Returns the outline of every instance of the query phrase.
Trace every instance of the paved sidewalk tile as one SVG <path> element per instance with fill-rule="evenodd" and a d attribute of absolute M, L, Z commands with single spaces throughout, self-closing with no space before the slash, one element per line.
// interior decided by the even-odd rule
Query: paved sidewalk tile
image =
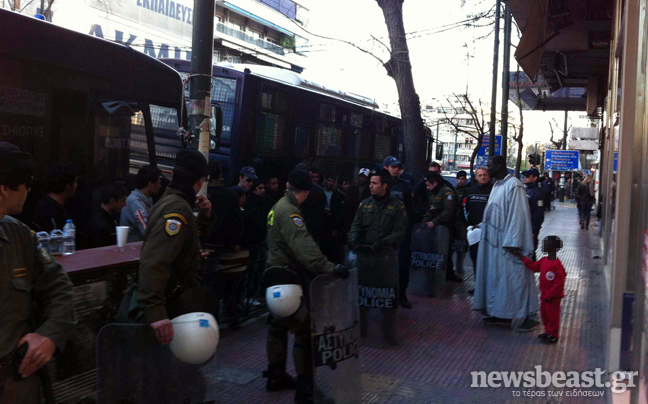
<path fill-rule="evenodd" d="M 567 272 L 565 296 L 562 302 L 561 337 L 558 344 L 550 346 L 541 345 L 535 337 L 543 331 L 541 325 L 532 333 L 519 333 L 509 328 L 483 325 L 480 313 L 472 312 L 472 297 L 466 292 L 473 287 L 472 264 L 467 254 L 465 261 L 466 281 L 462 284 L 449 284 L 445 296 L 438 300 L 411 296 L 413 310 L 401 310 L 402 344 L 395 348 L 362 347 L 360 354 L 363 388 L 363 403 L 555 403 L 604 403 L 607 397 L 566 397 L 574 392 L 574 388 L 522 389 L 518 398 L 512 388 L 471 388 L 471 371 L 530 371 L 540 364 L 545 371 L 592 371 L 605 366 L 607 304 L 601 260 L 592 258 L 592 251 L 598 249 L 598 228 L 594 225 L 588 232 L 579 228 L 576 207 L 569 203 L 556 203 L 557 208 L 546 214 L 539 240 L 548 235 L 559 235 L 565 245 L 559 256 Z M 267 329 L 265 317 L 247 321 L 239 331 L 223 333 L 216 358 L 206 373 L 212 390 L 217 392 L 221 403 L 293 403 L 293 391 L 267 393 L 262 373 L 266 366 L 265 340 Z M 597 390 L 576 389 L 578 393 L 588 392 L 609 393 Z M 288 371 L 295 374 L 290 355 Z M 540 397 L 529 397 L 532 392 L 545 395 Z"/>

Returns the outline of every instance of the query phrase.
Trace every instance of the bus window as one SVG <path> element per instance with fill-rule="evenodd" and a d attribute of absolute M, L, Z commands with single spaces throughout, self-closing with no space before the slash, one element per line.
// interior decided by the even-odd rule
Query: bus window
<path fill-rule="evenodd" d="M 222 132 L 220 142 L 222 144 L 229 145 L 231 140 L 232 124 L 233 126 L 236 97 L 237 80 L 232 78 L 212 77 L 212 90 L 211 94 L 212 102 L 218 103 L 221 107 L 223 115 L 223 121 Z"/>
<path fill-rule="evenodd" d="M 295 127 L 294 148 L 294 152 L 295 156 L 303 158 L 307 157 L 308 152 L 309 136 L 309 127 L 299 125 Z"/>
<path fill-rule="evenodd" d="M 377 134 L 375 137 L 374 160 L 380 161 L 391 154 L 391 139 L 389 135 L 383 135 Z"/>
<path fill-rule="evenodd" d="M 331 126 L 320 124 L 319 127 L 317 139 L 317 156 L 337 157 L 341 157 L 341 150 L 342 130 Z"/>
<path fill-rule="evenodd" d="M 155 146 L 158 168 L 170 178 L 173 170 L 175 156 L 177 152 L 182 146 L 180 139 L 177 133 L 179 127 L 178 118 L 178 111 L 175 109 L 151 104 L 150 107 L 153 130 L 155 141 Z"/>
<path fill-rule="evenodd" d="M 139 107 L 135 103 L 120 101 L 114 101 L 108 102 L 102 101 L 97 104 L 95 111 L 95 137 L 93 157 L 94 168 L 92 172 L 96 180 L 104 182 L 116 179 L 127 179 L 132 160 L 143 161 L 148 161 L 148 151 L 144 126 L 132 125 L 131 121 L 137 114 L 141 114 Z"/>
<path fill-rule="evenodd" d="M 348 133 L 347 139 L 347 157 L 355 159 L 359 159 L 364 160 L 368 159 L 369 155 L 370 147 L 370 136 L 366 132 L 362 132 L 358 130 L 353 130 Z"/>

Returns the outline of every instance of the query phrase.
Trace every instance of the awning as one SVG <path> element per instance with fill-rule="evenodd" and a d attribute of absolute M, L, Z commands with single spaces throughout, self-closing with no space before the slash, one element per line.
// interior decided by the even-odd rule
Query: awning
<path fill-rule="evenodd" d="M 257 58 L 264 61 L 275 65 L 283 68 L 290 69 L 292 68 L 292 65 L 284 62 L 262 54 L 259 54 L 255 56 L 257 57 Z"/>
<path fill-rule="evenodd" d="M 522 36 L 515 52 L 515 57 L 521 67 L 528 77 L 535 79 L 540 69 L 540 65 L 545 45 L 547 42 L 548 0 L 537 0 L 533 1 L 517 0 L 510 0 L 510 6 L 512 10 L 528 9 L 528 14 L 524 26 L 521 27 L 522 31 Z"/>
<path fill-rule="evenodd" d="M 292 65 L 262 53 L 261 52 L 235 43 L 221 38 L 222 45 L 229 48 L 254 57 L 277 66 L 288 69 L 292 69 Z"/>

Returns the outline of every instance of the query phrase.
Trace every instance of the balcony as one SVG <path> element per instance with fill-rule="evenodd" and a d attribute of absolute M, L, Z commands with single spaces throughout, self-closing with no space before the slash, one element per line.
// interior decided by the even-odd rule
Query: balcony
<path fill-rule="evenodd" d="M 221 23 L 217 23 L 215 27 L 216 31 L 237 39 L 261 48 L 272 52 L 280 55 L 284 55 L 285 51 L 283 47 L 255 37 L 248 35 L 244 32 L 227 26 Z"/>

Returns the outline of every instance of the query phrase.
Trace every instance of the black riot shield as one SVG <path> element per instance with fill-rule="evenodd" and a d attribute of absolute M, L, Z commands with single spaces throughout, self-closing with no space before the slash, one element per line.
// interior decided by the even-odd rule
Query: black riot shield
<path fill-rule="evenodd" d="M 400 341 L 398 318 L 399 283 L 398 268 L 398 252 L 392 248 L 386 248 L 375 252 L 362 247 L 357 250 L 358 282 L 358 289 L 360 313 L 361 334 L 368 345 L 374 345 L 376 336 L 382 336 L 383 341 L 392 346 L 398 345 Z"/>
<path fill-rule="evenodd" d="M 348 278 L 344 280 L 328 275 L 320 275 L 313 280 L 310 287 L 311 329 L 315 390 L 314 394 L 315 402 L 356 403 L 361 401 L 360 367 L 358 357 L 359 352 L 360 334 L 358 302 L 358 269 L 352 269 Z"/>
<path fill-rule="evenodd" d="M 97 337 L 97 391 L 99 403 L 138 403 L 202 403 L 213 400 L 217 402 L 216 392 L 210 391 L 208 394 L 207 384 L 201 367 L 182 363 L 175 358 L 168 347 L 158 342 L 151 327 L 144 324 L 109 324 L 102 328 Z"/>
<path fill-rule="evenodd" d="M 414 295 L 426 297 L 439 297 L 443 295 L 445 291 L 445 287 L 446 267 L 448 263 L 448 249 L 450 241 L 450 237 L 448 228 L 444 226 L 437 226 L 433 229 L 429 229 L 426 224 L 417 224 L 413 226 L 411 248 L 410 282 L 408 288 L 408 292 Z"/>

